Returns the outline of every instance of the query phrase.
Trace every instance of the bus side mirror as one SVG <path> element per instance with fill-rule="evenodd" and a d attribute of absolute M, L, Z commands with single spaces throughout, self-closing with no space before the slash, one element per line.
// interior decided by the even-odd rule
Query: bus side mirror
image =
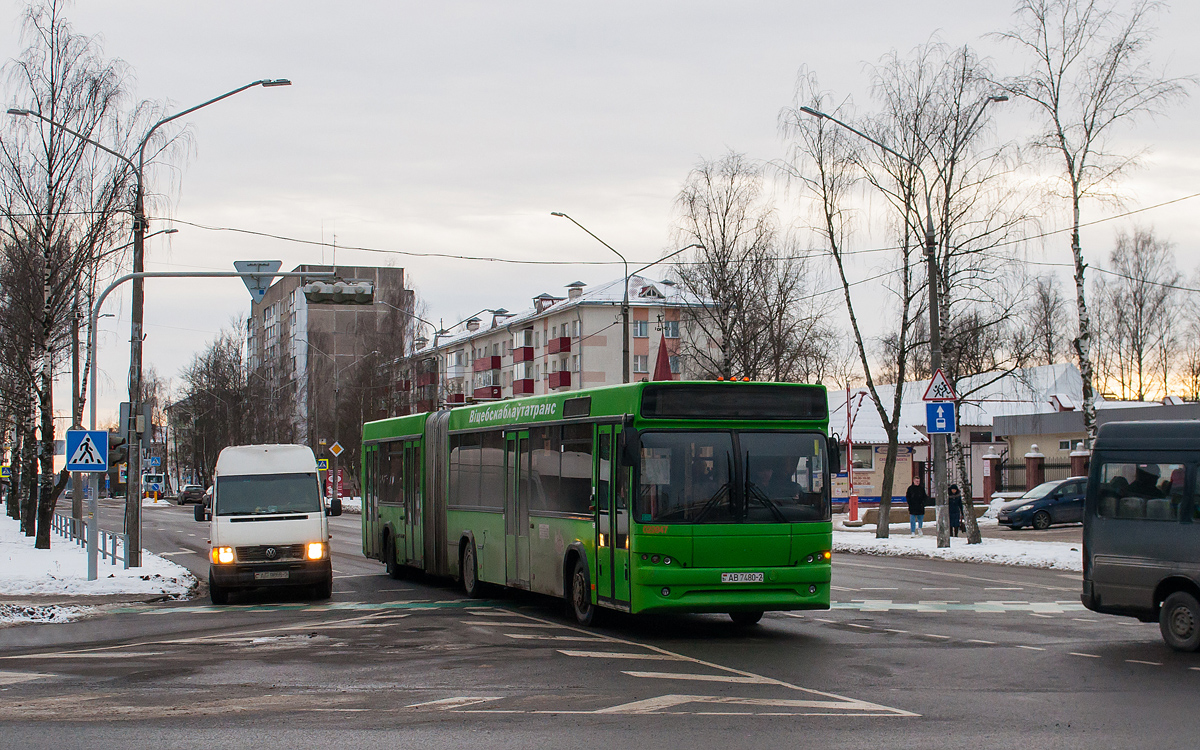
<path fill-rule="evenodd" d="M 638 438 L 638 433 L 632 426 L 627 425 L 621 430 L 620 437 L 619 455 L 620 465 L 624 467 L 632 467 L 636 466 L 638 458 L 638 452 L 637 448 Z"/>
<path fill-rule="evenodd" d="M 330 506 L 326 511 L 326 516 L 339 516 L 343 514 L 342 501 L 340 498 L 335 497 L 330 501 Z"/>
<path fill-rule="evenodd" d="M 836 437 L 827 437 L 830 468 L 831 474 L 837 474 L 841 472 L 841 456 L 840 443 Z"/>

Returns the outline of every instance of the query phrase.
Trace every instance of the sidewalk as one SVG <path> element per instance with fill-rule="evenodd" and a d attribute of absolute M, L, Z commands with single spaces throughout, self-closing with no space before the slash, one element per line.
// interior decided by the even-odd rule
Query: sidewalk
<path fill-rule="evenodd" d="M 127 569 L 100 559 L 97 581 L 87 581 L 87 550 L 55 534 L 51 537 L 51 550 L 34 549 L 34 539 L 21 533 L 19 522 L 0 514 L 0 626 L 20 622 L 64 622 L 94 613 L 98 607 L 121 602 L 145 600 L 164 597 L 185 597 L 198 583 L 184 567 L 143 550 L 143 567 Z"/>
<path fill-rule="evenodd" d="M 1076 542 L 1025 540 L 1006 538 L 989 538 L 989 532 L 999 531 L 995 520 L 986 518 L 979 519 L 983 539 L 979 545 L 968 545 L 965 536 L 951 537 L 951 547 L 937 549 L 936 526 L 931 517 L 925 525 L 923 537 L 911 538 L 908 524 L 890 524 L 888 539 L 876 539 L 876 525 L 848 527 L 843 524 L 847 517 L 843 514 L 833 516 L 833 552 L 902 557 L 915 557 L 963 562 L 973 562 L 1082 572 L 1082 545 Z"/>

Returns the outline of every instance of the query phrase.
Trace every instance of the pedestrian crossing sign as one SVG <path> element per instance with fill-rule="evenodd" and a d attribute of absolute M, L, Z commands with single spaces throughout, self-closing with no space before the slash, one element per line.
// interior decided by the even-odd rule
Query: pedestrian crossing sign
<path fill-rule="evenodd" d="M 317 460 L 317 467 L 319 471 L 328 471 L 328 459 L 321 458 Z"/>
<path fill-rule="evenodd" d="M 68 430 L 66 434 L 66 450 L 67 460 L 66 467 L 67 471 L 92 472 L 106 472 L 108 468 L 108 435 L 107 431 Z"/>

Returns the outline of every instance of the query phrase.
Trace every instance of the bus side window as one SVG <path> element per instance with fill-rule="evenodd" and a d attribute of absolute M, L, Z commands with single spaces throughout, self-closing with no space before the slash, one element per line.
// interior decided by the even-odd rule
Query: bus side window
<path fill-rule="evenodd" d="M 599 437 L 598 449 L 599 455 L 597 474 L 597 509 L 602 513 L 607 513 L 609 509 L 611 465 L 611 447 L 612 437 L 610 433 L 600 432 Z"/>

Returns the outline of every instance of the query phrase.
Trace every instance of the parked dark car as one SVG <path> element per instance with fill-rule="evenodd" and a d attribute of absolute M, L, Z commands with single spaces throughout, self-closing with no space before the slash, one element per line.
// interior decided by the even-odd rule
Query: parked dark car
<path fill-rule="evenodd" d="M 1048 528 L 1055 523 L 1082 523 L 1087 477 L 1072 477 L 1067 479 L 1045 482 L 1027 491 L 1022 497 L 1001 506 L 997 517 L 999 524 L 1016 529 L 1029 526 L 1039 530 Z"/>
<path fill-rule="evenodd" d="M 199 485 L 184 485 L 180 491 L 177 500 L 180 505 L 191 503 L 202 503 L 204 498 L 205 492 L 204 488 Z"/>

